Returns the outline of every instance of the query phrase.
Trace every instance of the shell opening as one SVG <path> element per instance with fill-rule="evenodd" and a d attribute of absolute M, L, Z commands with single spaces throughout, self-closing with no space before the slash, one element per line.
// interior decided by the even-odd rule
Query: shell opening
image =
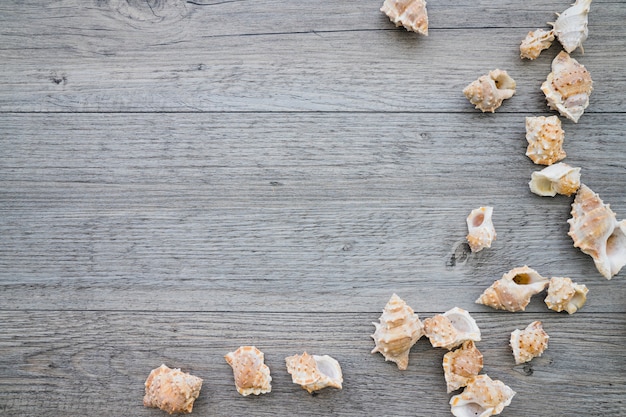
<path fill-rule="evenodd" d="M 317 366 L 319 372 L 326 376 L 333 379 L 338 377 L 339 376 L 336 369 L 331 362 L 318 357 L 315 357 L 315 359 Z"/>
<path fill-rule="evenodd" d="M 472 226 L 475 227 L 479 227 L 483 224 L 485 217 L 486 216 L 482 213 L 480 213 L 472 219 Z"/>
<path fill-rule="evenodd" d="M 617 273 L 626 263 L 626 232 L 623 228 L 618 226 L 607 240 L 606 247 L 606 252 L 611 264 L 611 274 Z"/>
<path fill-rule="evenodd" d="M 519 285 L 526 285 L 530 284 L 534 282 L 533 277 L 529 274 L 525 273 L 521 273 L 514 276 L 513 279 L 514 282 Z"/>
<path fill-rule="evenodd" d="M 462 406 L 453 411 L 457 411 L 453 414 L 458 417 L 482 416 L 486 409 L 478 403 L 471 402 L 473 403 L 467 403 Z"/>

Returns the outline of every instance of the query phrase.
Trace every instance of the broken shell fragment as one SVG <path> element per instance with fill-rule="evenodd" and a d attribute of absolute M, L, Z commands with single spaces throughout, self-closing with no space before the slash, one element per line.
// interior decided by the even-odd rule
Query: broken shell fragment
<path fill-rule="evenodd" d="M 548 49 L 551 45 L 555 38 L 554 31 L 548 31 L 541 29 L 537 29 L 537 30 L 529 32 L 520 45 L 520 58 L 533 60 L 537 58 L 543 50 Z"/>
<path fill-rule="evenodd" d="M 493 112 L 502 105 L 503 100 L 510 98 L 515 94 L 516 84 L 515 80 L 509 76 L 505 70 L 496 69 L 483 76 L 466 86 L 463 92 L 466 97 L 475 107 L 483 112 Z"/>
<path fill-rule="evenodd" d="M 485 417 L 500 414 L 506 406 L 510 405 L 512 399 L 516 393 L 509 387 L 499 380 L 493 380 L 487 375 L 479 375 L 470 379 L 464 391 L 460 394 L 454 396 L 450 399 L 451 411 L 454 416 L 459 417 Z"/>
<path fill-rule="evenodd" d="M 385 0 L 380 10 L 387 15 L 396 26 L 402 26 L 409 31 L 416 32 L 423 35 L 428 36 L 428 19 L 425 0 Z"/>
<path fill-rule="evenodd" d="M 300 385 L 310 393 L 329 387 L 341 389 L 343 380 L 341 368 L 338 362 L 333 358 L 327 355 L 322 356 L 314 355 L 310 355 L 305 352 L 301 355 L 296 355 L 285 358 L 288 372 L 292 375 L 292 381 L 296 384 Z"/>
<path fill-rule="evenodd" d="M 496 281 L 482 293 L 475 303 L 486 305 L 496 309 L 506 310 L 512 312 L 523 311 L 529 303 L 532 295 L 537 294 L 545 289 L 549 282 L 549 280 L 543 277 L 533 269 L 526 266 L 515 268 L 504 274 L 502 278 Z"/>
<path fill-rule="evenodd" d="M 565 158 L 566 154 L 562 147 L 564 139 L 564 131 L 561 126 L 561 122 L 557 115 L 548 117 L 542 116 L 537 117 L 525 117 L 526 137 L 528 144 L 526 154 L 535 164 L 544 165 L 550 165 Z"/>
<path fill-rule="evenodd" d="M 226 362 L 232 367 L 237 390 L 241 395 L 246 396 L 252 394 L 257 395 L 267 393 L 271 391 L 271 380 L 270 371 L 268 366 L 264 364 L 264 354 L 254 346 L 241 346 L 235 351 L 225 355 Z"/>
<path fill-rule="evenodd" d="M 559 15 L 555 22 L 548 22 L 553 28 L 554 33 L 567 53 L 571 53 L 579 46 L 583 51 L 582 44 L 588 37 L 588 14 L 590 10 L 590 5 L 593 0 L 577 0 L 572 6 Z"/>
<path fill-rule="evenodd" d="M 472 210 L 466 220 L 469 232 L 466 238 L 470 246 L 471 252 L 477 252 L 485 248 L 490 248 L 492 243 L 496 237 L 496 232 L 492 221 L 493 207 L 486 206 Z"/>
<path fill-rule="evenodd" d="M 443 363 L 444 375 L 447 386 L 447 392 L 449 393 L 467 385 L 468 381 L 482 370 L 483 366 L 483 356 L 477 348 L 472 340 L 468 340 L 463 343 L 461 347 L 453 351 L 446 353 L 443 358 Z"/>
<path fill-rule="evenodd" d="M 466 310 L 456 307 L 442 314 L 439 314 L 424 320 L 424 330 L 425 334 L 429 339 L 432 346 L 444 348 L 449 350 L 460 345 L 467 340 L 478 341 L 482 340 L 480 330 L 475 321 Z"/>
<path fill-rule="evenodd" d="M 143 401 L 144 406 L 149 407 L 158 408 L 171 414 L 178 413 L 188 413 L 192 412 L 194 401 L 198 398 L 201 388 L 203 380 L 195 376 L 183 372 L 179 369 L 172 369 L 163 364 L 158 368 L 152 370 L 145 382 L 145 395 Z"/>
<path fill-rule="evenodd" d="M 558 163 L 547 167 L 540 171 L 532 173 L 530 183 L 529 181 L 530 190 L 534 193 L 541 196 L 554 196 L 558 194 L 569 196 L 575 193 L 580 186 L 580 174 L 581 168 L 576 168 L 564 163 Z"/>
<path fill-rule="evenodd" d="M 588 288 L 584 285 L 574 283 L 570 278 L 562 277 L 551 277 L 545 300 L 546 305 L 552 310 L 559 312 L 566 310 L 570 315 L 574 313 L 584 305 L 586 301 L 586 296 L 588 292 Z"/>
<path fill-rule="evenodd" d="M 510 345 L 512 349 L 516 364 L 521 364 L 529 361 L 536 357 L 541 356 L 544 351 L 548 346 L 549 335 L 543 330 L 541 321 L 534 321 L 527 326 L 524 331 L 517 329 L 511 333 L 510 341 Z"/>

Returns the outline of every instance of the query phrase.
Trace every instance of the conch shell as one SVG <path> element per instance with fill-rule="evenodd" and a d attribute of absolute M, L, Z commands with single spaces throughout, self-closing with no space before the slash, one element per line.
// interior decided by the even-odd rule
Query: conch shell
<path fill-rule="evenodd" d="M 600 197 L 584 184 L 580 188 L 572 204 L 571 217 L 568 221 L 570 228 L 568 235 L 572 237 L 575 247 L 580 248 L 582 252 L 591 256 L 599 272 L 609 280 L 626 264 L 626 219 L 618 222 L 615 214 L 610 208 L 608 204 L 604 204 Z"/>
<path fill-rule="evenodd" d="M 232 367 L 237 390 L 241 395 L 246 396 L 252 394 L 256 395 L 271 392 L 271 381 L 270 370 L 264 363 L 264 354 L 254 346 L 241 346 L 235 351 L 225 355 L 226 362 Z"/>
<path fill-rule="evenodd" d="M 398 369 L 403 370 L 407 369 L 410 349 L 423 335 L 423 326 L 417 314 L 399 297 L 395 294 L 393 294 L 384 309 L 382 314 L 379 319 L 380 323 L 372 323 L 376 328 L 375 333 L 370 336 L 374 339 L 376 346 L 370 353 L 380 352 L 384 356 L 386 361 L 391 361 L 397 364 Z"/>
<path fill-rule="evenodd" d="M 561 51 L 555 58 L 552 63 L 552 71 L 540 88 L 545 94 L 549 107 L 554 110 L 558 110 L 560 114 L 568 118 L 576 123 L 582 115 L 589 104 L 589 96 L 593 89 L 592 85 L 593 83 L 590 74 L 583 65 L 579 64 L 576 60 L 570 57 L 568 53 Z"/>
<path fill-rule="evenodd" d="M 526 117 L 526 137 L 528 144 L 526 154 L 535 164 L 544 165 L 550 165 L 565 158 L 566 154 L 562 147 L 564 139 L 564 131 L 561 126 L 561 122 L 557 115 L 548 117 L 542 116 L 537 117 Z"/>
<path fill-rule="evenodd" d="M 590 5 L 593 0 L 577 0 L 572 6 L 559 15 L 555 22 L 548 22 L 553 28 L 555 34 L 558 39 L 567 53 L 571 53 L 579 46 L 583 51 L 582 44 L 588 37 L 588 14 L 590 10 Z"/>
<path fill-rule="evenodd" d="M 179 369 L 172 369 L 163 364 L 158 368 L 152 370 L 145 382 L 145 395 L 143 401 L 144 406 L 158 408 L 171 414 L 176 413 L 188 413 L 192 412 L 194 401 L 198 398 L 201 388 L 203 380 L 195 376 L 183 372 Z"/>
<path fill-rule="evenodd" d="M 551 45 L 555 38 L 553 30 L 549 31 L 538 29 L 537 30 L 529 32 L 520 45 L 520 54 L 521 58 L 533 60 L 537 58 L 543 50 L 548 49 Z"/>
<path fill-rule="evenodd" d="M 428 19 L 425 0 L 385 0 L 380 10 L 387 15 L 396 26 L 403 26 L 409 31 L 413 31 L 423 35 L 428 36 Z"/>
<path fill-rule="evenodd" d="M 470 246 L 471 252 L 477 252 L 485 248 L 490 248 L 492 243 L 496 237 L 496 232 L 492 221 L 493 207 L 485 206 L 472 210 L 466 220 L 469 232 L 466 238 Z"/>
<path fill-rule="evenodd" d="M 586 296 L 588 292 L 588 288 L 584 285 L 574 283 L 570 278 L 562 277 L 551 277 L 545 300 L 546 305 L 551 309 L 558 312 L 565 310 L 570 314 L 574 313 L 584 305 L 586 301 Z"/>
<path fill-rule="evenodd" d="M 500 414 L 504 408 L 510 404 L 512 399 L 516 393 L 509 387 L 499 380 L 493 380 L 487 375 L 479 375 L 470 379 L 464 391 L 460 394 L 454 396 L 450 399 L 451 411 L 454 416 L 459 417 L 485 417 Z"/>
<path fill-rule="evenodd" d="M 538 172 L 533 172 L 529 183 L 530 189 L 532 192 L 541 196 L 554 196 L 558 194 L 569 196 L 575 193 L 580 188 L 580 174 L 581 168 L 576 168 L 564 163 L 558 163 L 553 165 L 549 166 Z"/>
<path fill-rule="evenodd" d="M 486 305 L 496 309 L 507 310 L 513 312 L 525 310 L 532 296 L 544 290 L 550 281 L 543 277 L 533 269 L 526 266 L 515 268 L 504 274 L 502 278 L 496 281 L 482 293 L 475 303 Z"/>
<path fill-rule="evenodd" d="M 296 355 L 285 358 L 288 372 L 292 375 L 292 381 L 296 384 L 300 385 L 310 393 L 329 387 L 341 389 L 343 380 L 341 367 L 335 359 L 327 355 L 322 356 L 314 355 L 310 355 L 305 352 L 301 355 Z"/>
<path fill-rule="evenodd" d="M 503 100 L 510 98 L 515 94 L 516 82 L 503 70 L 497 69 L 492 71 L 487 75 L 483 75 L 473 82 L 466 86 L 463 92 L 467 99 L 474 105 L 483 112 L 493 112 L 502 105 Z"/>
<path fill-rule="evenodd" d="M 483 366 L 483 356 L 479 350 L 475 347 L 474 341 L 470 340 L 463 343 L 461 347 L 453 351 L 446 353 L 443 358 L 443 364 L 444 374 L 447 386 L 447 392 L 449 393 L 467 385 L 468 381 L 482 370 Z"/>
<path fill-rule="evenodd" d="M 517 329 L 511 333 L 510 341 L 510 345 L 512 349 L 516 364 L 521 364 L 529 361 L 536 357 L 540 356 L 548 346 L 549 335 L 543 330 L 541 321 L 534 321 L 527 326 L 524 331 Z"/>
<path fill-rule="evenodd" d="M 424 330 L 425 334 L 429 339 L 433 347 L 441 347 L 449 350 L 460 345 L 467 340 L 478 341 L 482 340 L 480 330 L 475 321 L 466 310 L 456 307 L 442 314 L 439 314 L 424 320 Z"/>

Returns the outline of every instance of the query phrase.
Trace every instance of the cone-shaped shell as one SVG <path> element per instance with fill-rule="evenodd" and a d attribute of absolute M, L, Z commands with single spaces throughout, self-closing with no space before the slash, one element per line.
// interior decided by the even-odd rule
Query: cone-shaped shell
<path fill-rule="evenodd" d="M 184 372 L 179 369 L 171 369 L 164 364 L 157 368 L 152 370 L 145 382 L 145 395 L 143 401 L 144 406 L 158 408 L 171 414 L 189 413 L 192 412 L 194 401 L 198 398 L 202 384 L 202 379 Z"/>
<path fill-rule="evenodd" d="M 569 196 L 575 193 L 580 186 L 580 174 L 581 168 L 576 168 L 564 163 L 558 163 L 547 167 L 540 171 L 532 173 L 529 185 L 531 191 L 536 194 L 542 196 L 554 196 L 558 194 Z"/>
<path fill-rule="evenodd" d="M 449 350 L 460 345 L 467 340 L 478 341 L 482 340 L 480 330 L 475 321 L 466 310 L 456 307 L 440 315 L 436 315 L 430 318 L 424 319 L 424 330 L 425 334 L 429 339 L 433 347 L 441 347 Z"/>
<path fill-rule="evenodd" d="M 286 358 L 286 364 L 288 372 L 292 375 L 292 381 L 296 384 L 300 385 L 310 393 L 329 387 L 341 389 L 343 380 L 341 368 L 338 362 L 333 358 L 327 355 L 322 356 L 314 355 L 310 355 L 305 352 L 301 355 L 295 355 Z"/>
<path fill-rule="evenodd" d="M 507 310 L 512 312 L 525 310 L 532 296 L 544 290 L 550 281 L 543 277 L 536 271 L 526 266 L 515 268 L 503 275 L 501 279 L 496 281 L 488 288 L 483 293 L 476 301 L 477 303 L 489 306 L 496 309 Z"/>
<path fill-rule="evenodd" d="M 516 82 L 503 70 L 497 69 L 492 71 L 487 75 L 482 76 L 473 82 L 466 86 L 463 92 L 466 97 L 475 107 L 483 112 L 493 112 L 502 105 L 503 100 L 510 98 L 515 94 Z"/>
<path fill-rule="evenodd" d="M 454 396 L 450 399 L 451 411 L 454 416 L 459 417 L 485 417 L 500 414 L 504 408 L 510 404 L 512 399 L 516 393 L 509 387 L 502 382 L 497 380 L 492 380 L 488 375 L 479 375 L 470 379 L 464 391 L 460 394 Z"/>
<path fill-rule="evenodd" d="M 471 252 L 477 252 L 485 248 L 490 248 L 497 235 L 492 221 L 493 207 L 485 206 L 472 210 L 466 220 L 468 228 L 468 234 L 466 238 L 470 246 Z"/>
<path fill-rule="evenodd" d="M 562 277 L 551 277 L 547 292 L 547 296 L 544 301 L 549 308 L 555 311 L 560 312 L 564 310 L 570 314 L 574 313 L 584 305 L 586 301 L 586 296 L 588 292 L 588 288 L 584 285 L 574 283 L 570 278 Z"/>
<path fill-rule="evenodd" d="M 544 165 L 550 165 L 566 157 L 566 154 L 562 147 L 564 139 L 564 132 L 561 126 L 561 122 L 557 115 L 548 117 L 542 116 L 537 117 L 526 117 L 526 137 L 528 144 L 526 154 L 535 164 Z"/>
<path fill-rule="evenodd" d="M 443 358 L 443 364 L 444 374 L 447 386 L 447 392 L 449 393 L 467 385 L 468 381 L 482 370 L 483 366 L 483 356 L 471 339 L 463 343 L 461 347 L 453 351 L 446 353 Z"/>
<path fill-rule="evenodd" d="M 267 393 L 271 391 L 271 381 L 270 370 L 264 363 L 264 354 L 254 346 L 241 346 L 235 351 L 225 355 L 226 362 L 232 367 L 237 390 L 241 395 L 246 396 L 252 394 L 257 395 Z"/>
<path fill-rule="evenodd" d="M 426 36 L 428 35 L 428 19 L 425 0 L 385 0 L 380 10 L 387 15 L 396 26 L 402 26 L 409 31 L 413 31 Z"/>
<path fill-rule="evenodd" d="M 533 60 L 537 58 L 543 50 L 548 49 L 551 45 L 555 38 L 553 31 L 548 31 L 541 29 L 537 29 L 537 30 L 529 32 L 520 45 L 520 58 Z"/>
<path fill-rule="evenodd" d="M 540 356 L 548 346 L 549 335 L 543 330 L 541 321 L 534 321 L 527 326 L 524 331 L 517 329 L 511 333 L 510 341 L 510 345 L 512 349 L 516 364 L 521 364 L 529 361 L 536 357 Z"/>
<path fill-rule="evenodd" d="M 588 14 L 590 10 L 590 5 L 593 0 L 577 0 L 572 6 L 559 15 L 555 22 L 548 22 L 553 28 L 554 33 L 562 45 L 566 52 L 570 53 L 580 46 L 582 51 L 582 43 L 588 38 Z"/>

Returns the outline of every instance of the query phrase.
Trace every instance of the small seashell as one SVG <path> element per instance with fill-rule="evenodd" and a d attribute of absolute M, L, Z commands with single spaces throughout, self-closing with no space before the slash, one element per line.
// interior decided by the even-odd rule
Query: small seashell
<path fill-rule="evenodd" d="M 586 301 L 586 296 L 588 292 L 588 289 L 585 285 L 573 283 L 570 278 L 562 277 L 552 277 L 549 284 L 545 301 L 546 305 L 551 309 L 558 312 L 565 310 L 570 314 L 574 313 L 584 305 Z"/>
<path fill-rule="evenodd" d="M 493 112 L 502 105 L 503 100 L 510 98 L 515 94 L 516 82 L 510 77 L 506 71 L 502 70 L 496 69 L 483 76 L 466 86 L 463 92 L 467 99 L 474 105 L 483 112 Z"/>
<path fill-rule="evenodd" d="M 558 194 L 569 196 L 575 193 L 580 186 L 580 172 L 581 168 L 576 168 L 564 163 L 558 163 L 553 165 L 549 166 L 538 172 L 533 172 L 529 183 L 530 189 L 532 192 L 541 196 L 554 196 Z"/>
<path fill-rule="evenodd" d="M 310 355 L 305 352 L 301 355 L 296 355 L 285 358 L 288 372 L 292 375 L 292 381 L 296 384 L 300 385 L 310 393 L 320 390 L 327 387 L 342 389 L 342 383 L 343 381 L 341 368 L 338 362 L 333 358 L 327 355 L 322 356 L 314 355 Z"/>
<path fill-rule="evenodd" d="M 466 310 L 456 307 L 442 314 L 424 320 L 424 332 L 429 339 L 433 347 L 441 347 L 449 350 L 459 345 L 468 340 L 477 341 L 481 341 L 481 333 L 475 321 Z"/>
<path fill-rule="evenodd" d="M 590 5 L 593 0 L 577 0 L 572 6 L 559 15 L 555 22 L 547 22 L 553 27 L 554 33 L 567 53 L 570 53 L 579 47 L 583 50 L 582 43 L 588 38 L 588 14 L 590 10 Z"/>
<path fill-rule="evenodd" d="M 525 310 L 532 296 L 544 290 L 549 281 L 534 270 L 526 266 L 515 268 L 504 274 L 502 278 L 494 282 L 490 287 L 485 290 L 476 302 L 496 309 L 507 310 L 513 312 Z"/>
<path fill-rule="evenodd" d="M 520 45 L 520 58 L 533 60 L 537 58 L 543 50 L 548 49 L 551 45 L 555 38 L 553 30 L 549 31 L 539 29 L 529 32 Z"/>
<path fill-rule="evenodd" d="M 585 67 L 572 58 L 566 52 L 562 51 L 555 57 L 552 63 L 552 71 L 540 88 L 545 94 L 548 104 L 551 109 L 559 111 L 560 114 L 568 118 L 576 123 L 582 115 L 589 104 L 589 96 L 593 89 L 593 82 L 589 73 Z"/>
<path fill-rule="evenodd" d="M 201 388 L 203 380 L 195 376 L 183 372 L 179 369 L 172 369 L 163 364 L 158 368 L 152 370 L 145 382 L 145 395 L 143 401 L 144 406 L 149 407 L 158 408 L 171 414 L 178 413 L 188 413 L 192 412 L 194 401 L 198 398 Z"/>
<path fill-rule="evenodd" d="M 548 346 L 549 335 L 543 330 L 541 321 L 534 321 L 527 326 L 524 331 L 517 329 L 511 333 L 510 341 L 510 345 L 512 349 L 516 364 L 521 364 L 529 361 L 536 357 L 541 356 L 543 352 Z"/>
<path fill-rule="evenodd" d="M 496 238 L 496 232 L 492 221 L 493 207 L 486 206 L 472 210 L 466 220 L 469 232 L 466 238 L 470 246 L 471 252 L 477 252 L 485 248 L 490 248 L 492 243 Z"/>
<path fill-rule="evenodd" d="M 487 375 L 479 375 L 470 379 L 464 391 L 460 394 L 454 396 L 450 399 L 451 411 L 454 416 L 459 417 L 485 417 L 500 414 L 504 408 L 510 404 L 512 399 L 516 393 L 509 387 L 499 380 L 493 380 Z"/>
<path fill-rule="evenodd" d="M 225 355 L 226 362 L 232 367 L 237 390 L 241 395 L 246 396 L 252 394 L 257 395 L 271 392 L 271 381 L 270 370 L 264 363 L 264 354 L 254 346 L 241 346 L 235 351 Z"/>
<path fill-rule="evenodd" d="M 428 36 L 428 19 L 425 0 L 385 0 L 380 10 L 387 15 L 396 26 L 403 26 L 409 31 L 413 31 L 423 35 Z"/>
<path fill-rule="evenodd" d="M 557 115 L 548 117 L 542 116 L 537 117 L 526 117 L 526 137 L 528 144 L 526 154 L 535 164 L 544 165 L 550 165 L 566 157 L 566 154 L 562 147 L 564 139 L 564 132 L 561 126 L 561 122 Z"/>
<path fill-rule="evenodd" d="M 384 309 L 382 314 L 379 319 L 380 323 L 372 323 L 376 328 L 376 332 L 370 336 L 374 339 L 376 346 L 370 353 L 380 352 L 385 358 L 385 360 L 395 362 L 400 370 L 404 370 L 408 367 L 409 353 L 410 349 L 423 335 L 423 326 L 417 314 L 399 297 L 395 294 L 393 294 Z"/>
<path fill-rule="evenodd" d="M 474 341 L 468 340 L 463 343 L 461 347 L 453 351 L 446 353 L 443 358 L 443 364 L 444 374 L 447 385 L 447 392 L 449 393 L 467 385 L 468 381 L 482 370 L 483 366 L 483 356 L 479 350 L 475 347 Z"/>
<path fill-rule="evenodd" d="M 603 203 L 598 194 L 594 193 L 590 188 L 582 184 L 572 204 L 571 217 L 568 221 L 570 228 L 568 235 L 573 238 L 574 246 L 580 248 L 582 252 L 591 256 L 599 272 L 609 280 L 626 264 L 626 219 L 618 222 L 615 214 L 608 205 Z"/>

